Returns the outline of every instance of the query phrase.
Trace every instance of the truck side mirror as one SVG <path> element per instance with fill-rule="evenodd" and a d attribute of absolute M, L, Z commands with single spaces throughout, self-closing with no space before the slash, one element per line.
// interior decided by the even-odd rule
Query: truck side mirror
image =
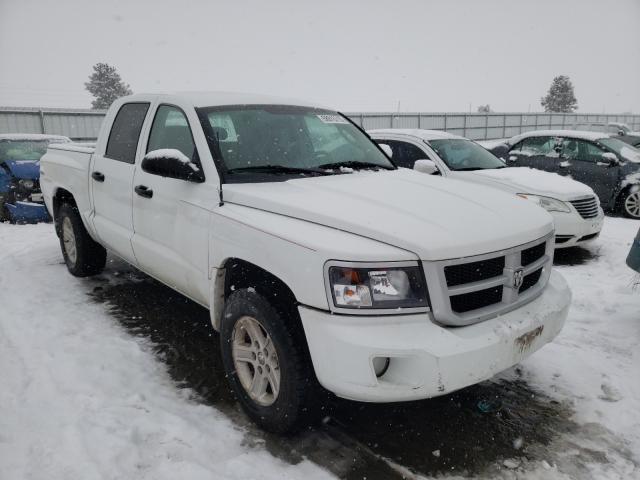
<path fill-rule="evenodd" d="M 431 175 L 437 173 L 438 169 L 434 161 L 426 159 L 420 159 L 415 161 L 414 170 Z"/>
<path fill-rule="evenodd" d="M 382 143 L 380 144 L 378 144 L 378 145 L 382 151 L 386 154 L 388 158 L 392 158 L 393 156 L 393 151 L 389 145 Z"/>
<path fill-rule="evenodd" d="M 175 149 L 159 149 L 147 153 L 143 159 L 141 165 L 142 170 L 151 174 L 198 183 L 204 182 L 204 175 L 201 168 L 180 151 Z"/>

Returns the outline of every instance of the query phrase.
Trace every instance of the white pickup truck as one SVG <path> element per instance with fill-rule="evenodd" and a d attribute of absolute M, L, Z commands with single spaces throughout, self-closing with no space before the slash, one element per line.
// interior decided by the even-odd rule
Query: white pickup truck
<path fill-rule="evenodd" d="M 280 432 L 293 430 L 312 419 L 321 386 L 341 397 L 368 402 L 407 401 L 441 395 L 481 381 L 515 364 L 553 339 L 562 329 L 572 296 L 563 277 L 552 269 L 554 238 L 552 217 L 538 206 L 497 190 L 397 168 L 363 131 L 337 112 L 301 102 L 239 94 L 180 94 L 172 95 L 134 95 L 117 100 L 108 112 L 95 147 L 53 144 L 41 161 L 42 188 L 47 207 L 53 216 L 67 268 L 76 276 L 94 275 L 104 269 L 107 250 L 209 309 L 213 326 L 220 334 L 222 359 L 232 387 L 245 411 L 265 429 Z"/>

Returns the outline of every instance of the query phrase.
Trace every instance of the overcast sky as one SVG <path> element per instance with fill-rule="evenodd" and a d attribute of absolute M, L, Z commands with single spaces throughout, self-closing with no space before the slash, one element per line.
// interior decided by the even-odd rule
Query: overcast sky
<path fill-rule="evenodd" d="M 135 92 L 183 90 L 225 90 L 275 94 L 311 100 L 345 111 L 396 111 L 399 105 L 401 111 L 468 111 L 488 102 L 495 111 L 541 111 L 540 101 L 555 75 L 567 74 L 573 82 L 580 112 L 640 112 L 640 0 L 437 0 L 351 1 L 313 0 L 232 1 L 92 0 L 0 0 L 0 105 L 90 107 L 91 96 L 83 89 L 94 62 L 112 63 Z"/>

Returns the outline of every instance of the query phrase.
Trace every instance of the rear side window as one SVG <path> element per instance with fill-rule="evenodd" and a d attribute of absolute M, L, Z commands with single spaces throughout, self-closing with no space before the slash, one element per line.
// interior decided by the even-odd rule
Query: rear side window
<path fill-rule="evenodd" d="M 149 107 L 149 103 L 130 103 L 122 105 L 118 112 L 112 126 L 105 154 L 105 157 L 131 164 L 135 163 L 135 156 L 138 142 L 142 126 Z"/>
<path fill-rule="evenodd" d="M 525 139 L 513 148 L 511 152 L 527 156 L 533 156 L 548 155 L 553 156 L 555 152 L 556 141 L 555 137 L 538 137 L 534 136 Z"/>
<path fill-rule="evenodd" d="M 393 154 L 392 159 L 397 166 L 406 168 L 413 169 L 414 165 L 417 160 L 428 159 L 428 155 L 421 149 L 413 144 L 401 141 L 389 140 L 383 140 L 377 139 L 375 143 L 382 144 L 387 144 L 392 150 Z"/>

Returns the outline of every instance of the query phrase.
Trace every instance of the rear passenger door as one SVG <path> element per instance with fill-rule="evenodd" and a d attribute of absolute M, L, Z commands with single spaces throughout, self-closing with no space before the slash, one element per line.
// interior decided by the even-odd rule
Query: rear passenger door
<path fill-rule="evenodd" d="M 131 243 L 133 232 L 132 205 L 132 184 L 134 175 L 136 154 L 139 146 L 140 133 L 150 104 L 141 102 L 123 104 L 115 116 L 104 152 L 96 152 L 92 160 L 89 182 L 92 193 L 94 212 L 93 224 L 102 244 L 133 264 L 137 264 Z"/>
<path fill-rule="evenodd" d="M 140 186 L 147 190 L 135 191 L 133 198 L 133 223 L 135 232 L 132 244 L 141 269 L 204 305 L 208 304 L 209 297 L 208 266 L 208 239 L 210 215 L 209 209 L 216 205 L 217 193 L 216 187 L 206 183 L 196 183 L 181 179 L 166 177 L 146 172 L 138 166 L 131 191 Z M 139 155 L 139 163 L 147 152 L 162 149 L 177 149 L 203 170 L 187 116 L 179 106 L 162 104 L 157 107 L 147 138 Z"/>
<path fill-rule="evenodd" d="M 524 139 L 512 148 L 507 156 L 508 164 L 511 166 L 529 167 L 552 172 L 558 172 L 558 162 L 559 154 L 556 149 L 556 141 L 555 137 L 543 136 L 532 136 Z"/>

